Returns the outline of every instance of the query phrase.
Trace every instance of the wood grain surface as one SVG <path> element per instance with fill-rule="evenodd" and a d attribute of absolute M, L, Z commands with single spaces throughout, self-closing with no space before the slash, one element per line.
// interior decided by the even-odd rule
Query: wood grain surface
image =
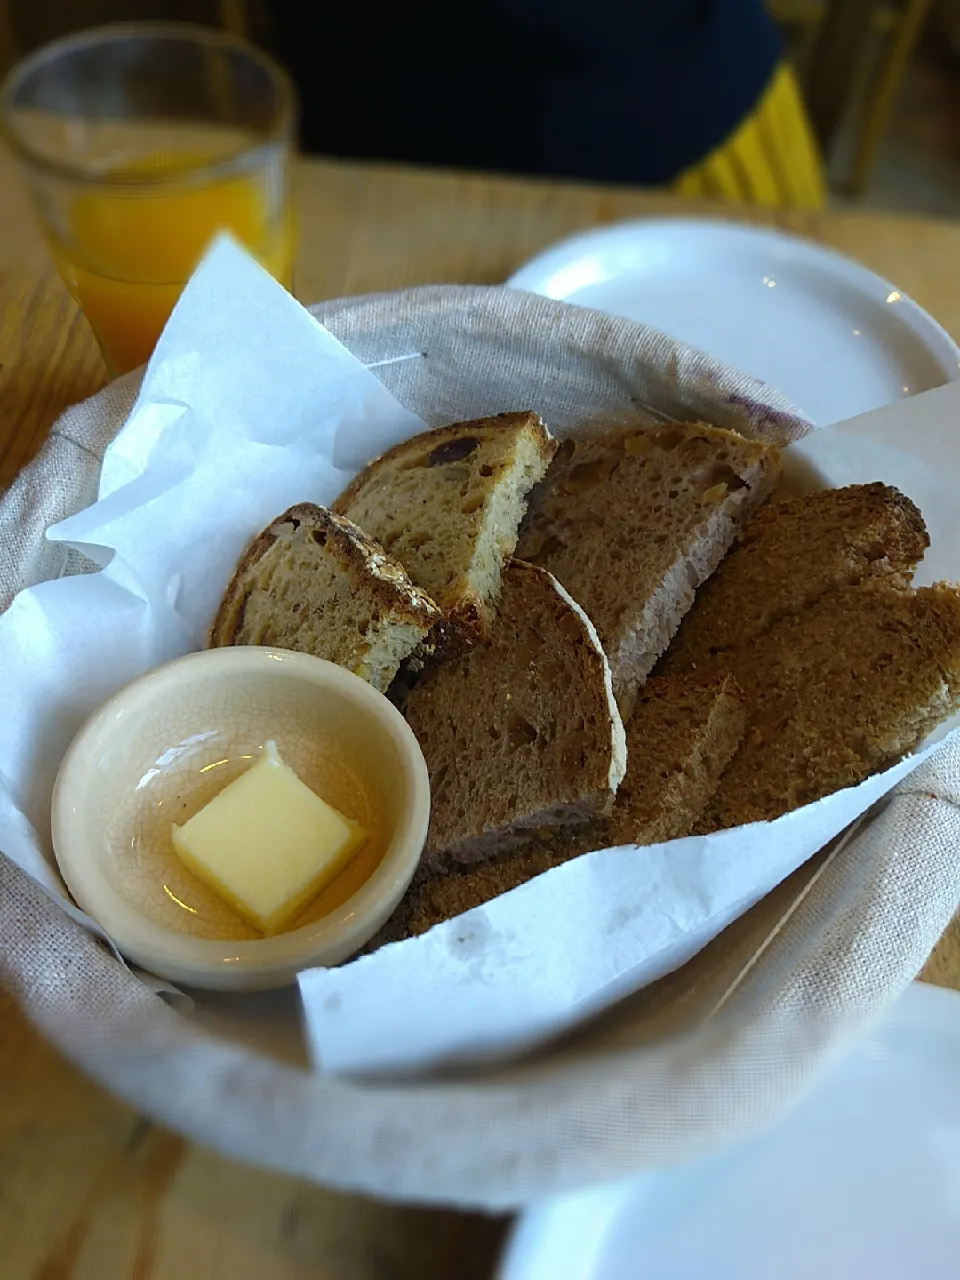
<path fill-rule="evenodd" d="M 77 1073 L 35 1034 L 11 1001 L 0 996 L 0 1271 L 5 1280 L 307 1280 L 470 1280 L 491 1275 L 504 1223 L 483 1217 L 394 1208 L 244 1167 L 209 1153 L 151 1124 Z M 854 213 L 762 213 L 746 208 L 685 207 L 671 198 L 615 189 L 310 161 L 299 169 L 300 253 L 295 285 L 302 301 L 437 282 L 499 282 L 544 245 L 583 228 L 632 216 L 721 213 L 725 217 L 779 226 L 850 254 L 889 279 L 931 312 L 955 338 L 960 338 L 960 293 L 955 282 L 960 253 L 960 224 Z M 0 150 L 0 486 L 7 484 L 39 446 L 58 412 L 102 386 L 105 372 L 89 330 L 49 264 L 9 158 Z M 955 921 L 923 972 L 927 980 L 960 989 L 960 929 Z"/>

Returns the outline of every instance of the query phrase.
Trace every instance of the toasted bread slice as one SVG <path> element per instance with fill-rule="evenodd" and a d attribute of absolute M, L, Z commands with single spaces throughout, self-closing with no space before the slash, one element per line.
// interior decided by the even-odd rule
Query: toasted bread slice
<path fill-rule="evenodd" d="M 503 573 L 503 587 L 496 618 L 486 638 L 426 669 L 405 699 L 403 712 L 421 744 L 430 774 L 432 805 L 425 855 L 428 862 L 479 860 L 541 828 L 581 821 L 608 812 L 625 769 L 626 754 L 623 727 L 613 698 L 608 664 L 590 620 L 546 571 L 513 560 Z"/>
<path fill-rule="evenodd" d="M 226 591 L 210 633 L 209 646 L 268 645 L 314 654 L 345 667 L 385 692 L 401 664 L 441 616 L 435 604 L 379 546 L 351 522 L 321 507 L 302 503 L 289 509 L 253 540 L 241 560 Z"/>
<path fill-rule="evenodd" d="M 739 542 L 701 589 L 662 665 L 662 670 L 678 674 L 719 653 L 744 646 L 782 617 L 803 613 L 828 592 L 872 579 L 888 579 L 892 585 L 906 586 L 930 542 L 923 519 L 913 502 L 896 489 L 878 482 L 816 492 L 784 502 L 772 501 L 750 520 Z"/>
<path fill-rule="evenodd" d="M 744 743 L 723 776 L 715 798 L 697 828 L 704 831 L 768 819 L 859 782 L 906 753 L 960 705 L 960 590 L 944 583 L 912 592 L 882 580 L 827 593 L 808 610 L 779 620 L 744 647 L 719 655 L 701 669 L 731 672 L 745 691 L 750 719 Z"/>
<path fill-rule="evenodd" d="M 533 493 L 516 555 L 549 569 L 593 619 L 610 662 L 615 694 L 624 718 L 629 719 L 640 686 L 673 637 L 698 588 L 716 568 L 746 520 L 769 495 L 779 472 L 779 451 L 722 429 L 699 424 L 617 429 L 594 439 L 563 442 L 543 484 Z"/>
<path fill-rule="evenodd" d="M 628 768 L 617 794 L 603 845 L 660 843 L 689 834 L 715 794 L 721 775 L 739 748 L 747 723 L 746 702 L 742 691 L 731 676 L 726 675 L 704 685 L 656 676 L 646 681 L 626 730 Z"/>
<path fill-rule="evenodd" d="M 449 621 L 460 627 L 483 629 L 499 592 L 503 562 L 513 552 L 529 489 L 542 478 L 558 446 L 535 412 L 517 412 L 448 426 L 416 436 L 371 462 L 342 493 L 333 507 L 382 543 L 385 549 L 435 601 Z"/>
<path fill-rule="evenodd" d="M 413 886 L 381 937 L 380 943 L 422 933 L 435 924 L 480 905 L 585 852 L 617 844 L 652 844 L 690 834 L 712 797 L 722 773 L 740 743 L 745 724 L 744 697 L 730 676 L 704 686 L 656 678 L 647 682 L 627 729 L 628 767 L 615 799 L 611 817 L 545 837 L 541 834 L 529 845 L 504 852 L 480 864 L 422 877 Z"/>

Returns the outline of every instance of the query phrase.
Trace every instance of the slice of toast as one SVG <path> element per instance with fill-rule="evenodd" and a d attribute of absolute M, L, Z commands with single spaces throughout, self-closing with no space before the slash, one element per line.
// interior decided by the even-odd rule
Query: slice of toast
<path fill-rule="evenodd" d="M 677 674 L 689 670 L 715 654 L 745 645 L 780 618 L 804 612 L 828 592 L 872 579 L 888 579 L 892 585 L 906 586 L 930 542 L 923 519 L 913 502 L 896 489 L 878 482 L 816 492 L 783 502 L 772 501 L 750 520 L 739 543 L 700 590 L 660 669 Z"/>
<path fill-rule="evenodd" d="M 615 844 L 652 844 L 690 834 L 714 794 L 721 774 L 741 742 L 745 721 L 743 695 L 729 676 L 704 686 L 653 677 L 647 682 L 627 729 L 628 767 L 617 794 L 610 818 L 548 836 L 475 865 L 419 878 L 378 940 L 379 944 L 422 933 L 436 924 L 482 904 L 583 853 Z"/>
<path fill-rule="evenodd" d="M 731 672 L 744 689 L 750 718 L 744 743 L 723 776 L 715 798 L 697 828 L 702 832 L 771 818 L 858 782 L 905 754 L 960 705 L 960 590 L 946 583 L 911 591 L 882 580 L 827 593 L 808 610 L 781 619 L 741 648 L 719 655 L 700 669 Z"/>
<path fill-rule="evenodd" d="M 505 570 L 497 615 L 486 637 L 456 655 L 441 658 L 424 671 L 405 699 L 403 712 L 419 741 L 430 772 L 432 806 L 425 852 L 426 863 L 478 861 L 542 828 L 582 821 L 608 812 L 625 769 L 626 753 L 623 728 L 612 693 L 609 666 L 590 620 L 546 571 L 513 560 Z"/>
<path fill-rule="evenodd" d="M 656 676 L 646 681 L 626 730 L 628 769 L 616 797 L 603 844 L 656 844 L 689 834 L 712 799 L 723 772 L 741 744 L 747 722 L 746 699 L 733 677 L 725 675 L 703 685 Z"/>
<path fill-rule="evenodd" d="M 779 451 L 725 430 L 698 424 L 617 429 L 590 440 L 563 442 L 543 484 L 533 493 L 516 554 L 551 571 L 594 621 L 611 665 L 615 695 L 624 718 L 628 720 L 640 686 L 671 640 L 694 599 L 694 593 L 718 565 L 746 520 L 769 495 L 779 473 Z"/>
<path fill-rule="evenodd" d="M 450 622 L 462 628 L 483 630 L 499 592 L 502 565 L 513 552 L 529 489 L 543 477 L 558 445 L 535 412 L 516 412 L 451 425 L 413 437 L 369 464 L 339 497 L 333 508 L 359 525 L 405 567 L 412 580 L 428 592 Z"/>
<path fill-rule="evenodd" d="M 268 645 L 313 654 L 350 669 L 384 692 L 402 663 L 441 616 L 435 604 L 371 538 L 345 518 L 313 504 L 299 504 L 289 509 L 253 540 L 241 559 L 224 596 L 209 636 L 209 646 Z"/>

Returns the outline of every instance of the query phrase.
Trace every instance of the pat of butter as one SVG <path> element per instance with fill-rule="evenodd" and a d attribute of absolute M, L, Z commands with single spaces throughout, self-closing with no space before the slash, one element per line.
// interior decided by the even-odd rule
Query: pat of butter
<path fill-rule="evenodd" d="M 280 757 L 274 742 L 268 742 L 263 756 L 181 827 L 174 824 L 172 834 L 175 851 L 188 868 L 250 922 L 266 933 L 278 932 L 343 869 L 364 842 L 367 832 L 357 823 L 348 819 L 314 793 Z"/>

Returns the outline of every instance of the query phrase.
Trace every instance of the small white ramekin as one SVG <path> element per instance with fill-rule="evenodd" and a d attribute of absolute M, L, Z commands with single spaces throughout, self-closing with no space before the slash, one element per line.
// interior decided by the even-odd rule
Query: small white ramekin
<path fill-rule="evenodd" d="M 52 835 L 60 870 L 77 903 L 101 925 L 123 955 L 153 973 L 177 983 L 222 990 L 259 990 L 288 984 L 304 968 L 337 964 L 359 949 L 392 914 L 416 870 L 426 834 L 430 806 L 427 770 L 416 737 L 391 703 L 367 683 L 335 664 L 306 655 L 267 648 L 235 647 L 194 653 L 159 667 L 121 690 L 87 720 L 62 761 L 52 800 Z M 172 848 L 172 822 L 182 823 L 246 768 L 270 739 L 305 783 L 372 832 L 368 845 L 315 903 L 307 907 L 288 932 L 260 937 L 183 866 Z"/>

